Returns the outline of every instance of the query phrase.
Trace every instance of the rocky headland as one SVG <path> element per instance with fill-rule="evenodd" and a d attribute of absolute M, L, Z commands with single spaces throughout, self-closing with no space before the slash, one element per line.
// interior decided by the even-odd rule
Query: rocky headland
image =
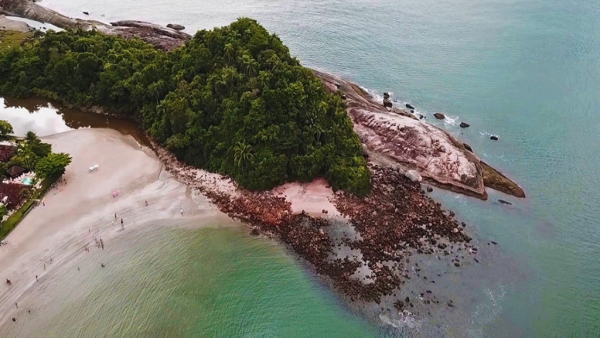
<path fill-rule="evenodd" d="M 418 119 L 409 111 L 392 106 L 387 98 L 386 106 L 376 101 L 357 85 L 326 73 L 313 71 L 331 92 L 341 91 L 356 132 L 361 140 L 372 176 L 372 189 L 366 197 L 359 198 L 340 191 L 334 192 L 324 183 L 312 184 L 325 192 L 318 201 L 305 204 L 313 206 L 310 211 L 301 207 L 313 193 L 308 183 L 294 183 L 298 189 L 275 189 L 270 191 L 256 192 L 242 189 L 229 178 L 185 165 L 162 147 L 153 143 L 152 147 L 168 170 L 197 193 L 206 196 L 220 211 L 249 225 L 253 234 L 262 234 L 278 238 L 350 300 L 377 303 L 392 299 L 397 309 L 414 306 L 409 300 L 403 301 L 400 295 L 401 285 L 419 273 L 409 269 L 411 254 L 435 254 L 454 268 L 477 261 L 472 256 L 459 260 L 458 251 L 477 251 L 470 243 L 471 239 L 464 231 L 465 224 L 458 223 L 452 212 L 444 211 L 439 203 L 432 200 L 422 188 L 422 182 L 483 199 L 487 198 L 486 186 L 519 197 L 525 197 L 523 190 L 503 175 L 484 163 L 464 144 L 448 132 Z M 119 21 L 110 25 L 92 20 L 73 19 L 24 0 L 0 0 L 2 13 L 50 23 L 62 28 L 96 29 L 107 34 L 115 34 L 127 38 L 138 37 L 164 50 L 171 50 L 191 38 L 180 30 L 137 21 Z M 292 196 L 289 191 L 302 192 Z"/>

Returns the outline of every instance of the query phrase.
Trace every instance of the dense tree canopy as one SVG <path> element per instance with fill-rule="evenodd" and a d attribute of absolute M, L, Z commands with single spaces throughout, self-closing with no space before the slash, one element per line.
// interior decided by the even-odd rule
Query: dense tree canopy
<path fill-rule="evenodd" d="M 364 160 L 360 143 L 345 112 L 345 106 L 339 94 L 330 95 L 309 69 L 302 67 L 276 35 L 271 35 L 253 19 L 240 19 L 229 26 L 208 31 L 200 31 L 184 46 L 168 53 L 162 52 L 139 40 L 127 40 L 94 32 L 48 32 L 45 37 L 25 45 L 0 52 L 0 94 L 12 96 L 40 95 L 80 106 L 101 105 L 108 109 L 138 119 L 156 141 L 164 145 L 186 163 L 231 176 L 242 185 L 251 189 L 266 189 L 287 181 L 299 180 L 306 181 L 321 176 L 326 177 L 333 186 L 359 194 L 367 193 L 370 185 L 370 175 Z"/>

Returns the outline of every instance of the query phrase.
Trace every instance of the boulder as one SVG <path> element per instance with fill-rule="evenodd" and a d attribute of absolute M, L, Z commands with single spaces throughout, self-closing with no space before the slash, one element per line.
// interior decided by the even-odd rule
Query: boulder
<path fill-rule="evenodd" d="M 490 136 L 490 139 L 493 140 L 498 140 L 499 138 L 497 137 L 499 136 L 494 135 Z"/>
<path fill-rule="evenodd" d="M 393 105 L 390 99 L 388 98 L 384 98 L 383 103 L 384 107 L 389 108 L 391 108 Z"/>
<path fill-rule="evenodd" d="M 89 12 L 85 11 L 84 10 L 83 14 L 88 15 L 89 15 Z"/>
<path fill-rule="evenodd" d="M 406 108 L 413 109 L 415 109 L 415 107 L 408 103 L 404 106 L 406 106 Z"/>
<path fill-rule="evenodd" d="M 176 24 L 169 24 L 168 23 L 167 28 L 172 28 L 172 29 L 180 31 L 180 30 L 184 30 L 186 28 L 182 25 Z"/>
<path fill-rule="evenodd" d="M 470 127 L 470 124 L 469 124 L 465 122 L 461 122 L 460 125 L 461 128 L 466 128 Z"/>
<path fill-rule="evenodd" d="M 465 148 L 466 149 L 471 152 L 473 152 L 473 151 L 470 145 L 466 143 L 463 143 L 463 144 Z"/>
<path fill-rule="evenodd" d="M 442 113 L 435 113 L 433 114 L 435 118 L 440 119 L 445 119 L 445 115 Z"/>
<path fill-rule="evenodd" d="M 383 93 L 384 99 L 389 99 L 389 97 L 390 97 L 388 92 L 384 92 L 386 93 Z"/>
<path fill-rule="evenodd" d="M 413 170 L 408 170 L 405 174 L 405 176 L 411 180 L 413 182 L 420 182 L 422 181 L 422 177 L 417 171 Z"/>

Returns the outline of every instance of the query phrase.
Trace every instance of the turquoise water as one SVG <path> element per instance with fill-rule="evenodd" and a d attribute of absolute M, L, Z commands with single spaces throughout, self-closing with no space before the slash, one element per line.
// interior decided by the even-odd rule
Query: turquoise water
<path fill-rule="evenodd" d="M 27 185 L 31 185 L 32 181 L 30 178 L 24 178 L 22 182 L 23 184 Z"/>
<path fill-rule="evenodd" d="M 394 92 L 393 98 L 413 103 L 430 120 L 432 112 L 443 111 L 451 121 L 433 122 L 460 136 L 487 162 L 505 172 L 525 188 L 527 200 L 517 200 L 492 191 L 487 202 L 438 191 L 433 195 L 462 219 L 482 246 L 482 264 L 437 282 L 437 291 L 462 303 L 454 309 L 435 309 L 416 329 L 393 331 L 394 335 L 440 336 L 461 337 L 594 337 L 600 330 L 600 179 L 598 175 L 600 131 L 600 3 L 589 0 L 496 0 L 480 2 L 459 0 L 439 1 L 409 0 L 398 3 L 386 1 L 258 1 L 169 1 L 153 0 L 135 3 L 114 0 L 84 1 L 46 0 L 42 4 L 83 18 L 81 11 L 89 11 L 92 18 L 105 20 L 136 19 L 185 25 L 190 31 L 224 25 L 241 16 L 251 16 L 279 35 L 302 63 L 349 78 L 375 93 Z M 198 324 L 206 327 L 205 336 L 232 336 L 288 336 L 292 326 L 300 336 L 330 337 L 378 335 L 373 326 L 350 313 L 316 282 L 311 282 L 290 257 L 280 251 L 273 255 L 279 269 L 259 271 L 262 278 L 275 280 L 271 286 L 256 290 L 256 296 L 239 298 L 239 307 L 216 302 L 200 316 L 184 312 L 168 323 L 156 325 L 178 331 Z M 231 332 L 223 317 L 243 319 L 260 313 L 269 332 L 253 327 L 247 332 Z M 262 265 L 261 251 L 250 245 L 237 259 L 251 264 Z M 224 289 L 242 293 L 245 287 L 220 279 L 207 295 Z M 178 279 L 184 289 L 202 288 L 202 280 L 185 275 Z M 149 304 L 137 313 L 139 320 L 155 317 Z M 174 294 L 163 301 L 197 308 Z M 221 244 L 208 236 L 189 247 Z M 240 267 L 225 260 L 220 268 L 234 271 Z M 505 207 L 493 202 L 501 197 L 515 204 Z M 311 315 L 309 320 L 295 320 L 281 314 L 282 310 L 295 318 Z M 462 130 L 457 126 L 460 121 L 470 122 L 471 128 Z M 110 310 L 96 310 L 97 317 L 110 316 Z M 300 279 L 284 279 L 286 270 Z M 499 142 L 489 141 L 489 134 L 499 135 Z M 158 296 L 150 290 L 143 294 L 147 297 Z M 487 245 L 491 240 L 498 242 L 497 246 Z M 215 251 L 213 260 L 223 253 Z M 273 303 L 265 300 L 267 292 Z"/>

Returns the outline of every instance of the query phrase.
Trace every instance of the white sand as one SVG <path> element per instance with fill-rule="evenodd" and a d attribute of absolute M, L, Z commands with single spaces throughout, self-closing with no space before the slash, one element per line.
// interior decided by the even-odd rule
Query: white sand
<path fill-rule="evenodd" d="M 87 243 L 91 250 L 97 250 L 93 238 L 101 238 L 108 244 L 112 237 L 123 235 L 122 231 L 130 231 L 153 220 L 172 220 L 202 217 L 226 217 L 206 202 L 198 203 L 186 187 L 173 179 L 163 169 L 163 165 L 150 150 L 141 148 L 131 136 L 124 136 L 114 130 L 94 129 L 81 129 L 54 135 L 43 140 L 53 145 L 53 151 L 70 153 L 74 160 L 67 168 L 65 176 L 67 182 L 66 186 L 59 186 L 48 193 L 45 198 L 45 206 L 40 205 L 33 209 L 7 238 L 8 245 L 0 247 L 0 324 L 13 317 L 21 314 L 14 304 L 27 294 L 27 289 L 33 286 L 42 287 L 45 274 L 86 253 L 84 249 Z M 88 173 L 88 167 L 98 163 L 100 167 L 96 172 Z M 121 193 L 119 197 L 113 199 L 112 192 L 119 189 Z M 112 225 L 115 211 L 119 218 L 118 224 Z M 125 230 L 121 230 L 120 218 L 124 218 Z M 12 281 L 11 287 L 5 284 L 6 277 Z M 182 207 L 186 210 L 183 216 L 179 212 Z M 144 203 L 145 199 L 150 204 L 147 208 Z M 36 282 L 36 274 L 41 281 Z"/>

